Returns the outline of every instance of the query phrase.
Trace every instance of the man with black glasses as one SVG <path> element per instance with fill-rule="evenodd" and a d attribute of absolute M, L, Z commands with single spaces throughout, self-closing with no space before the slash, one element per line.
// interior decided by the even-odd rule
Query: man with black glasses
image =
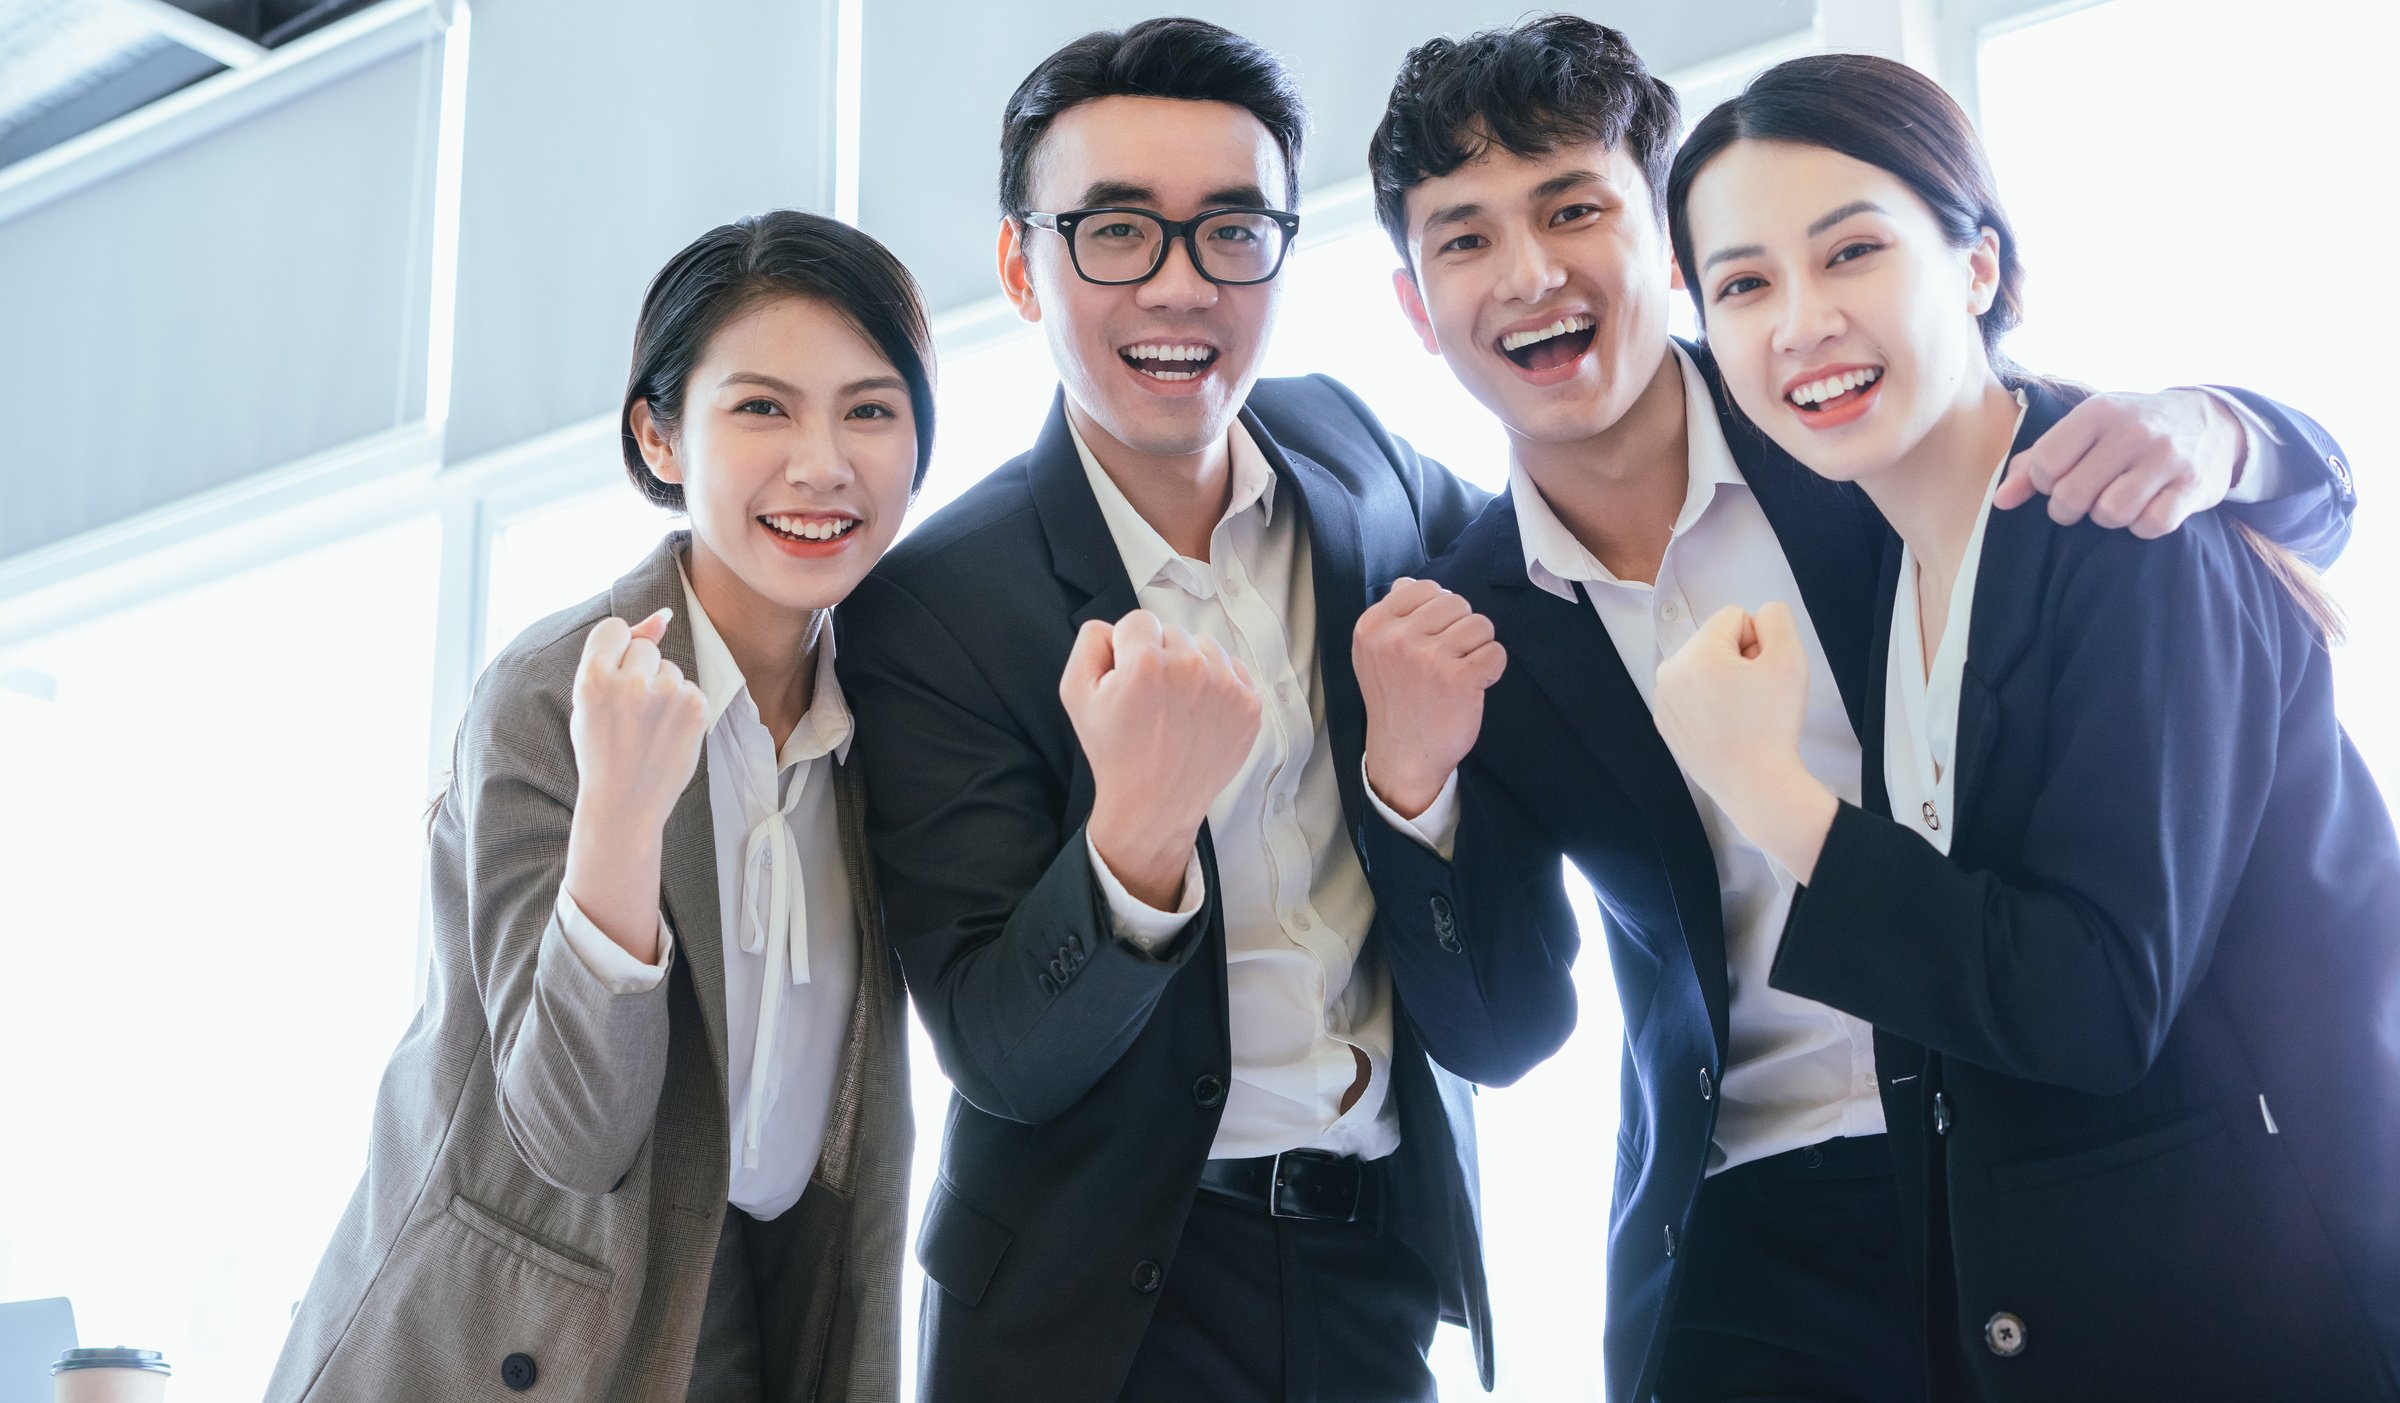
<path fill-rule="evenodd" d="M 1483 498 L 1390 437 L 1348 391 L 1326 379 L 1257 380 L 1292 236 L 1303 113 L 1290 77 L 1268 52 L 1211 24 L 1169 18 L 1076 40 L 1026 78 L 1004 115 L 999 274 L 1019 313 L 1045 330 L 1063 390 L 1037 443 L 913 533 L 845 605 L 844 683 L 854 695 L 889 933 L 957 1095 L 918 1250 L 927 1269 L 922 1396 L 949 1399 L 1432 1400 L 1424 1354 L 1440 1317 L 1469 1323 L 1490 1380 L 1470 1105 L 1463 1084 L 1430 1064 L 1393 997 L 1376 909 L 1353 835 L 1378 818 L 1361 778 L 1365 712 L 1350 663 L 1350 632 L 1374 585 L 1416 568 L 1471 518 Z"/>

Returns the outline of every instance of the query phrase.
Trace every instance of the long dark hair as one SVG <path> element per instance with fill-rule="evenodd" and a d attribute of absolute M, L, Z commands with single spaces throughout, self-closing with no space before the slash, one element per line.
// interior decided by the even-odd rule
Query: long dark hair
<path fill-rule="evenodd" d="M 1827 149 L 1886 171 L 1908 186 L 1928 208 L 1952 248 L 1969 249 L 1990 229 L 1997 237 L 1999 280 L 1994 301 L 1979 319 L 1984 349 L 1996 375 L 2014 389 L 2036 384 L 2071 401 L 2089 394 L 2083 387 L 2030 375 L 2000 351 L 2000 340 L 2023 319 L 2025 275 L 2015 232 L 2003 206 L 1984 149 L 1967 115 L 1937 83 L 1903 63 L 1867 54 L 1825 54 L 1792 59 L 1767 70 L 1701 120 L 1678 153 L 1667 181 L 1669 225 L 1674 254 L 1704 326 L 1706 309 L 1702 283 L 1697 279 L 1688 204 L 1692 184 L 1711 161 L 1739 140 L 1779 141 Z M 2341 611 L 2307 561 L 2238 520 L 2235 528 L 2325 641 L 2338 641 L 2344 632 Z"/>
<path fill-rule="evenodd" d="M 874 345 L 906 383 L 912 406 L 918 454 L 912 489 L 922 484 L 931 455 L 935 423 L 931 338 L 919 288 L 903 264 L 875 239 L 840 221 L 797 210 L 777 210 L 718 226 L 679 251 L 652 280 L 643 301 L 620 418 L 621 450 L 628 475 L 648 499 L 665 508 L 684 510 L 683 488 L 656 477 L 645 463 L 633 426 L 633 406 L 645 400 L 662 432 L 672 436 L 681 424 L 687 381 L 718 329 L 768 297 L 795 296 L 816 300 L 840 314 Z"/>

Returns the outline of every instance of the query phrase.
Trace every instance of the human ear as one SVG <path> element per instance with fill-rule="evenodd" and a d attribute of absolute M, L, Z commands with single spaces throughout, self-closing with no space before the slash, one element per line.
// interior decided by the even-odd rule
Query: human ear
<path fill-rule="evenodd" d="M 653 414 L 647 397 L 634 402 L 630 415 L 633 431 L 646 466 L 660 481 L 672 484 L 682 484 L 683 478 L 675 443 Z"/>
<path fill-rule="evenodd" d="M 1425 350 L 1432 354 L 1440 354 L 1439 344 L 1416 280 L 1408 268 L 1402 267 L 1394 270 L 1392 277 L 1394 289 L 1404 315 L 1418 335 Z"/>
<path fill-rule="evenodd" d="M 1024 322 L 1037 322 L 1042 318 L 1038 295 L 1030 277 L 1024 239 L 1026 228 L 1016 219 L 1004 216 L 1000 222 L 996 251 L 997 269 L 1003 292 Z"/>
<path fill-rule="evenodd" d="M 2000 287 L 2000 245 L 1998 232 L 1988 227 L 1980 229 L 1977 241 L 1966 250 L 1971 314 L 1979 318 L 1990 310 L 1996 300 Z"/>

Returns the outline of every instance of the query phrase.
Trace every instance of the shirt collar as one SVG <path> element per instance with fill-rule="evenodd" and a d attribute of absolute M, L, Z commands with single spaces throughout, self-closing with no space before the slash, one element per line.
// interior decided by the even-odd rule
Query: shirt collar
<path fill-rule="evenodd" d="M 1575 582 L 1616 583 L 1616 577 L 1580 542 L 1552 510 L 1514 454 L 1510 466 L 1511 491 L 1529 580 L 1549 593 L 1573 601 Z M 1678 362 L 1685 409 L 1687 448 L 1687 492 L 1671 532 L 1678 537 L 1695 525 L 1723 487 L 1748 488 L 1724 434 L 1722 422 L 1703 376 L 1681 345 L 1670 340 L 1670 350 Z"/>
<path fill-rule="evenodd" d="M 1106 524 L 1131 581 L 1137 589 L 1154 582 L 1182 557 L 1135 508 L 1097 459 L 1069 417 L 1069 433 Z M 1254 508 L 1260 512 L 1262 524 L 1272 524 L 1277 478 L 1260 448 L 1238 418 L 1230 427 L 1228 437 L 1231 486 L 1227 508 L 1219 523 L 1220 528 Z"/>
<path fill-rule="evenodd" d="M 787 739 L 778 760 L 779 770 L 832 753 L 838 762 L 846 762 L 853 731 L 853 719 L 836 676 L 834 620 L 829 613 L 820 621 L 813 691 L 810 706 Z M 737 700 L 744 702 L 755 721 L 755 701 L 748 696 L 747 682 L 726 644 L 699 601 L 680 562 L 678 568 L 695 650 L 695 682 L 706 700 L 708 725 L 712 730 Z"/>

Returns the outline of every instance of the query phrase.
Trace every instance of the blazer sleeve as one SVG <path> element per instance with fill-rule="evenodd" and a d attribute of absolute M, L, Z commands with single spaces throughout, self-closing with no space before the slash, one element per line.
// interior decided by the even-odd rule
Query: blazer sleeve
<path fill-rule="evenodd" d="M 2046 737 L 2016 860 L 2006 873 L 1967 870 L 1894 821 L 1842 805 L 1808 885 L 1795 900 L 1769 982 L 1939 1051 L 2000 1073 L 2097 1094 L 2122 1093 L 2145 1077 L 2209 957 L 2268 806 L 2288 679 L 2309 650 L 2276 586 L 2234 534 L 2203 520 L 2156 542 L 2106 532 L 2029 607 L 2044 611 L 2031 650 L 2050 649 L 2049 695 L 2014 698 L 2030 715 L 1995 715 L 2002 736 L 2036 727 Z M 1969 794 L 1960 801 L 1961 824 L 1974 824 L 1983 807 Z"/>
<path fill-rule="evenodd" d="M 641 992 L 615 994 L 570 945 L 556 912 L 574 808 L 574 762 L 566 723 L 572 675 L 540 656 L 496 665 L 481 687 L 459 734 L 452 781 L 435 822 L 436 855 L 456 854 L 464 899 L 463 923 L 485 1019 L 501 1123 L 519 1156 L 540 1178 L 562 1189 L 589 1194 L 609 1193 L 631 1167 L 652 1127 L 665 1074 L 669 1040 L 669 979 Z"/>
<path fill-rule="evenodd" d="M 2226 504 L 2227 511 L 2322 570 L 2339 558 L 2349 539 L 2356 502 L 2355 482 L 2345 453 L 2329 433 L 2309 417 L 2264 396 L 2233 386 L 2211 387 L 2237 399 L 2263 419 L 2278 435 L 2283 464 L 2296 478 L 2284 495 L 2249 504 Z"/>
<path fill-rule="evenodd" d="M 1560 848 L 1470 759 L 1459 774 L 1460 817 L 1451 859 L 1446 861 L 1378 816 L 1365 821 L 1363 845 L 1397 997 L 1433 1060 L 1462 1078 L 1489 1086 L 1508 1086 L 1558 1050 L 1573 1030 L 1579 1013 L 1571 969 L 1581 938 L 1566 892 Z"/>
<path fill-rule="evenodd" d="M 857 715 L 855 741 L 867 780 L 869 840 L 883 891 L 887 932 L 944 1070 L 970 1104 L 1001 1118 L 1037 1124 L 1065 1112 L 1110 1069 L 1143 1029 L 1160 996 L 1199 943 L 1194 934 L 1218 918 L 1214 885 L 1180 937 L 1152 953 L 1116 937 L 1081 824 L 1062 832 L 1067 802 L 1054 769 L 1020 730 L 970 654 L 922 603 L 889 578 L 870 576 L 843 606 L 842 678 Z"/>

